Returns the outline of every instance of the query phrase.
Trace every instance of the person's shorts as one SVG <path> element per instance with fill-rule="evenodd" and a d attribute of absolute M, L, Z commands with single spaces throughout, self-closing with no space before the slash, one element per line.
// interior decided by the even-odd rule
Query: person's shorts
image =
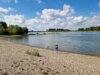
<path fill-rule="evenodd" d="M 56 51 L 58 51 L 58 48 L 56 48 Z"/>

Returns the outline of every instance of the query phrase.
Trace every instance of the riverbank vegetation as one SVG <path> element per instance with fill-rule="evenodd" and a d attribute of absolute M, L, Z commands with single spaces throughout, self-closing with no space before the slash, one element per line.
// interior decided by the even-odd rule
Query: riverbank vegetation
<path fill-rule="evenodd" d="M 100 31 L 100 26 L 94 26 L 96 27 L 92 27 L 84 28 L 79 28 L 78 31 Z"/>
<path fill-rule="evenodd" d="M 0 22 L 0 35 L 23 35 L 28 33 L 28 28 L 24 27 L 21 27 L 17 25 L 13 25 L 7 26 L 6 22 Z"/>
<path fill-rule="evenodd" d="M 72 30 L 66 29 L 48 29 L 45 31 L 50 32 L 67 32 Z"/>
<path fill-rule="evenodd" d="M 64 29 L 57 29 L 53 28 L 45 30 L 48 32 L 66 32 L 73 31 L 71 32 L 82 31 L 100 31 L 100 26 L 96 26 L 94 27 L 93 25 L 92 27 L 84 28 L 79 28 L 76 30 Z"/>

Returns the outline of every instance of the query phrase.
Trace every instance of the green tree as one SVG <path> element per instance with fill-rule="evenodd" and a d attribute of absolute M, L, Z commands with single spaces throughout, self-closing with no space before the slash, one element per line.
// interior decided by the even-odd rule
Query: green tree
<path fill-rule="evenodd" d="M 2 26 L 0 26 L 0 35 L 6 34 L 6 29 Z"/>
<path fill-rule="evenodd" d="M 7 32 L 12 35 L 20 35 L 22 32 L 22 28 L 17 25 L 11 25 L 7 28 Z"/>
<path fill-rule="evenodd" d="M 28 29 L 25 27 L 21 27 L 17 25 L 11 25 L 7 28 L 7 32 L 11 35 L 16 35 L 27 34 L 28 33 Z"/>
<path fill-rule="evenodd" d="M 25 27 L 23 27 L 22 30 L 22 34 L 27 34 L 28 33 L 28 29 Z"/>
<path fill-rule="evenodd" d="M 6 30 L 7 26 L 6 22 L 0 22 L 0 26 L 3 26 Z"/>
<path fill-rule="evenodd" d="M 84 28 L 79 28 L 78 31 L 84 31 Z"/>
<path fill-rule="evenodd" d="M 6 30 L 7 28 L 7 24 L 4 22 L 0 22 L 0 34 L 7 34 Z"/>

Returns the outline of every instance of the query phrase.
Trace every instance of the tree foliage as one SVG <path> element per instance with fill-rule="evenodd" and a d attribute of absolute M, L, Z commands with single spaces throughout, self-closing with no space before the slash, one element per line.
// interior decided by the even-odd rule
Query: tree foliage
<path fill-rule="evenodd" d="M 28 33 L 28 29 L 25 27 L 23 27 L 22 30 L 22 34 L 27 34 Z"/>
<path fill-rule="evenodd" d="M 6 29 L 2 26 L 0 26 L 0 35 L 5 34 L 6 34 Z"/>
<path fill-rule="evenodd" d="M 6 22 L 0 22 L 0 26 L 3 26 L 6 30 L 7 26 Z"/>
<path fill-rule="evenodd" d="M 100 26 L 95 26 L 97 27 L 93 27 L 83 28 L 79 28 L 78 31 L 100 31 Z"/>
<path fill-rule="evenodd" d="M 20 35 L 27 34 L 28 33 L 28 29 L 25 27 L 21 27 L 17 25 L 10 25 L 8 28 L 7 25 L 5 22 L 0 22 L 0 36 L 1 34 L 5 35 L 3 34 L 16 35 Z"/>
<path fill-rule="evenodd" d="M 72 31 L 68 29 L 64 29 L 58 28 L 60 29 L 49 29 L 46 31 L 51 32 L 63 32 Z"/>
<path fill-rule="evenodd" d="M 16 25 L 14 26 L 15 25 L 11 25 L 7 28 L 7 32 L 12 35 L 16 35 L 21 34 L 21 27 L 20 27 Z"/>
<path fill-rule="evenodd" d="M 7 34 L 6 28 L 7 30 L 7 24 L 4 22 L 0 22 L 0 35 Z"/>
<path fill-rule="evenodd" d="M 28 33 L 28 29 L 25 27 L 20 27 L 17 25 L 11 25 L 7 28 L 7 32 L 11 35 L 16 35 L 27 34 Z"/>

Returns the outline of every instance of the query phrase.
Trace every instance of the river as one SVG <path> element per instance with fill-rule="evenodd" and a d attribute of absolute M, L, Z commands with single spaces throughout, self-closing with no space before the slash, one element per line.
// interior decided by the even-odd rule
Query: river
<path fill-rule="evenodd" d="M 20 43 L 29 45 L 34 46 L 45 48 L 48 48 L 54 50 L 55 48 L 55 44 L 58 43 L 59 49 L 61 51 L 66 51 L 78 53 L 91 55 L 95 55 L 100 56 L 100 32 L 54 32 L 48 33 L 47 31 L 46 35 L 34 35 L 23 36 L 10 38 L 11 41 L 14 41 Z M 34 32 L 32 33 L 34 34 Z M 40 33 L 42 33 L 41 31 Z"/>

